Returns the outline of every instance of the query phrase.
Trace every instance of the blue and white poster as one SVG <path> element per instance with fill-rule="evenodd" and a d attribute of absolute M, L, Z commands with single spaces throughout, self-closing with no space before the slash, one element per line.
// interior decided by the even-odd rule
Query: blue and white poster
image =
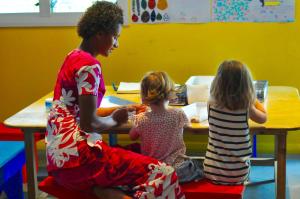
<path fill-rule="evenodd" d="M 212 5 L 212 21 L 219 22 L 293 22 L 295 19 L 295 4 L 294 0 L 213 0 Z"/>

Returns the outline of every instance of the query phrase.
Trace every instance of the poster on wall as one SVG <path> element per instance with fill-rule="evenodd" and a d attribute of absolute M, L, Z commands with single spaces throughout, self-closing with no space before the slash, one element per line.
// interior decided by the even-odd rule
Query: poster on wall
<path fill-rule="evenodd" d="M 217 22 L 293 22 L 295 19 L 295 4 L 294 0 L 212 0 L 212 21 Z"/>
<path fill-rule="evenodd" d="M 117 0 L 117 4 L 121 7 L 123 11 L 124 25 L 128 25 L 129 21 L 128 20 L 128 1 L 126 0 Z"/>
<path fill-rule="evenodd" d="M 211 18 L 210 10 L 211 6 L 211 0 L 200 0 L 202 1 L 196 0 L 130 0 L 130 16 L 132 23 L 143 23 L 147 24 L 164 23 L 196 23 L 209 22 Z"/>
<path fill-rule="evenodd" d="M 146 24 L 165 23 L 194 23 L 217 22 L 291 22 L 295 21 L 295 0 L 130 0 L 129 8 L 130 12 L 129 18 L 132 23 Z"/>

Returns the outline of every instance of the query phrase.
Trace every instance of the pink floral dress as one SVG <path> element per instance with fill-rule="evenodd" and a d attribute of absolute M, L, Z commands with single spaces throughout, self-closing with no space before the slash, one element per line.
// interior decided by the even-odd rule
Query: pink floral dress
<path fill-rule="evenodd" d="M 118 148 L 109 147 L 106 143 L 101 140 L 101 134 L 81 131 L 79 124 L 79 114 L 78 95 L 94 95 L 98 97 L 98 107 L 104 95 L 105 91 L 105 87 L 100 64 L 93 56 L 86 52 L 76 49 L 69 53 L 64 62 L 59 72 L 54 92 L 53 106 L 48 117 L 46 138 L 47 168 L 49 173 L 54 176 L 57 182 L 67 188 L 87 192 L 91 192 L 94 186 L 108 187 L 121 186 L 128 186 L 134 193 L 134 198 L 184 198 L 175 173 L 173 168 L 154 159 Z"/>
<path fill-rule="evenodd" d="M 186 115 L 181 109 L 177 108 L 170 108 L 170 106 L 167 110 L 158 112 L 154 112 L 150 111 L 141 113 L 133 117 L 133 121 L 134 125 L 132 129 L 134 134 L 138 134 L 141 140 L 141 154 L 155 158 L 168 164 L 174 167 L 178 166 L 184 162 L 184 158 L 186 151 L 186 147 L 183 138 L 183 127 L 186 126 L 189 122 Z"/>

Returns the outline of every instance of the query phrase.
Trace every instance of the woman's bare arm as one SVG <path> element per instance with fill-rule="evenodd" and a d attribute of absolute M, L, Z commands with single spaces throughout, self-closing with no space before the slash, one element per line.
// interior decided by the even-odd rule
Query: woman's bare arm
<path fill-rule="evenodd" d="M 129 136 L 132 141 L 133 139 L 133 141 L 138 139 L 139 137 L 139 135 L 137 131 L 133 128 L 132 128 L 129 133 Z"/>
<path fill-rule="evenodd" d="M 98 117 L 97 114 L 97 97 L 92 95 L 83 95 L 79 97 L 80 121 L 80 126 L 83 131 L 88 132 L 95 132 L 95 131 L 99 132 L 110 128 L 118 124 L 126 122 L 128 119 L 128 113 L 126 109 L 118 109 L 114 111 L 111 115 L 104 117 Z"/>

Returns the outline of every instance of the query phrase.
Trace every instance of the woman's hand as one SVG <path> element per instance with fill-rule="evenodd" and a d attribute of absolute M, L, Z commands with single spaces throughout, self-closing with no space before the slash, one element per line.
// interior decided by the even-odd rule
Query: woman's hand
<path fill-rule="evenodd" d="M 113 120 L 117 122 L 118 125 L 122 123 L 123 123 L 127 122 L 128 118 L 128 112 L 127 108 L 119 108 L 121 109 L 116 109 L 112 114 L 112 116 Z"/>
<path fill-rule="evenodd" d="M 145 112 L 147 110 L 147 106 L 143 104 L 135 104 L 127 106 L 128 111 L 130 112 L 135 111 L 137 115 L 138 114 L 142 112 Z"/>

